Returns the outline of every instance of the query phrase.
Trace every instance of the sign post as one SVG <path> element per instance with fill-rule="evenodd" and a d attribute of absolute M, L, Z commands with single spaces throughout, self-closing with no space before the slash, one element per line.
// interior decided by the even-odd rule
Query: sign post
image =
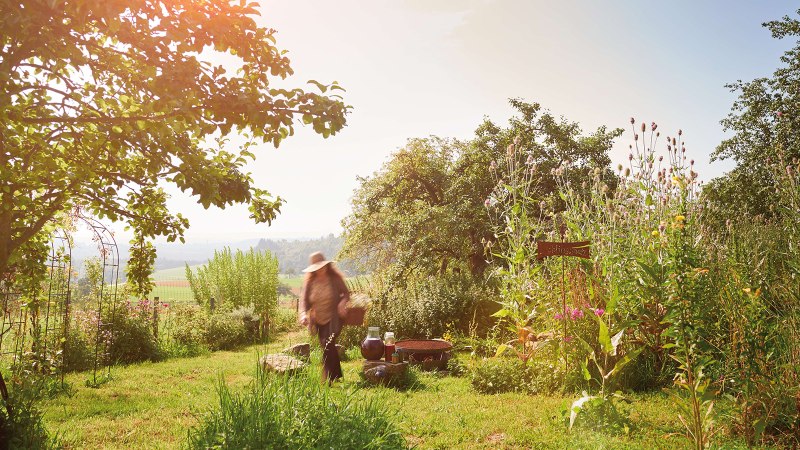
<path fill-rule="evenodd" d="M 537 241 L 537 259 L 542 260 L 548 257 L 557 256 L 561 256 L 562 268 L 562 303 L 563 327 L 563 335 L 564 345 L 566 345 L 567 333 L 565 270 L 565 261 L 564 257 L 574 257 L 590 259 L 590 241 L 569 242 L 565 242 L 566 228 L 563 224 L 560 228 L 561 242 L 557 242 Z M 566 374 L 568 362 L 566 352 L 564 351 L 565 372 Z"/>

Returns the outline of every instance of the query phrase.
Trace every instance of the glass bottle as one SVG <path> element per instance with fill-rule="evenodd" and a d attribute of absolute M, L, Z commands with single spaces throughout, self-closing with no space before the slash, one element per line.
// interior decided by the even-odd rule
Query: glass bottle
<path fill-rule="evenodd" d="M 380 337 L 379 327 L 369 327 L 367 337 L 361 342 L 361 352 L 363 357 L 368 360 L 380 360 L 384 355 L 384 344 Z"/>
<path fill-rule="evenodd" d="M 384 356 L 386 362 L 392 362 L 392 355 L 395 351 L 395 337 L 393 332 L 389 332 L 387 331 L 384 336 Z"/>

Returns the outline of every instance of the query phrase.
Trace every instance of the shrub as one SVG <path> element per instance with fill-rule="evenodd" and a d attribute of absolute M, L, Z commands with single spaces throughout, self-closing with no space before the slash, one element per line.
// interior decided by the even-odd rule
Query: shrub
<path fill-rule="evenodd" d="M 252 306 L 258 315 L 269 318 L 277 306 L 278 260 L 270 253 L 251 250 L 245 253 L 239 250 L 234 254 L 228 247 L 219 252 L 215 252 L 214 256 L 205 266 L 198 268 L 195 273 L 186 265 L 186 274 L 196 301 L 210 311 L 210 299 L 215 298 L 216 306 L 227 305 L 230 310 L 244 306 Z"/>
<path fill-rule="evenodd" d="M 259 338 L 259 334 L 261 319 L 252 306 L 240 306 L 229 313 L 232 318 L 241 322 L 245 328 L 248 340 L 254 342 Z"/>
<path fill-rule="evenodd" d="M 279 307 L 274 312 L 272 316 L 270 317 L 269 330 L 270 335 L 274 335 L 278 333 L 283 333 L 291 331 L 299 330 L 300 326 L 297 321 L 298 318 L 296 310 L 292 309 Z"/>
<path fill-rule="evenodd" d="M 205 331 L 208 326 L 208 315 L 200 306 L 194 305 L 176 305 L 171 307 L 169 321 L 164 330 L 175 343 L 188 349 L 193 349 L 198 350 L 203 348 L 205 344 Z"/>
<path fill-rule="evenodd" d="M 113 336 L 107 357 L 109 363 L 129 364 L 149 360 L 157 360 L 159 356 L 159 349 L 154 333 L 151 319 L 149 302 L 143 301 L 133 305 L 128 302 L 118 304 L 115 310 L 110 310 L 103 311 L 103 323 L 109 324 L 109 328 L 113 331 Z"/>
<path fill-rule="evenodd" d="M 10 389 L 8 403 L 0 398 L 0 449 L 44 449 L 59 448 L 59 441 L 54 437 L 50 436 L 44 424 L 43 413 L 36 405 L 47 392 L 49 388 L 46 377 L 39 377 L 28 373 L 25 378 L 17 379 L 9 385 Z M 7 413 L 10 405 L 12 414 Z"/>
<path fill-rule="evenodd" d="M 207 323 L 208 327 L 205 331 L 204 340 L 209 349 L 213 351 L 220 350 L 229 350 L 252 342 L 248 337 L 248 331 L 242 321 L 228 313 L 213 314 Z"/>
<path fill-rule="evenodd" d="M 70 329 L 65 339 L 63 359 L 63 365 L 62 367 L 65 372 L 74 372 L 87 370 L 92 368 L 94 363 L 94 346 L 90 342 L 90 338 L 80 330 L 76 329 Z"/>
<path fill-rule="evenodd" d="M 471 382 L 474 389 L 480 393 L 493 394 L 507 392 L 519 392 L 531 394 L 549 394 L 558 391 L 565 381 L 563 367 L 556 363 L 549 363 L 544 360 L 533 360 L 526 362 L 516 358 L 498 358 L 486 358 L 477 362 L 472 369 Z"/>
<path fill-rule="evenodd" d="M 319 381 L 305 374 L 292 377 L 259 373 L 256 379 L 244 393 L 233 392 L 222 380 L 218 385 L 219 405 L 209 412 L 198 427 L 190 431 L 188 439 L 189 449 L 219 448 L 224 449 L 255 448 L 339 448 L 386 449 L 407 448 L 403 436 L 397 429 L 391 413 L 379 397 L 357 397 L 357 390 L 340 393 L 320 385 Z"/>
<path fill-rule="evenodd" d="M 491 297 L 484 286 L 478 284 L 470 276 L 461 274 L 450 274 L 443 276 L 433 276 L 421 277 L 409 276 L 401 282 L 376 281 L 370 288 L 369 296 L 373 299 L 366 319 L 369 326 L 378 326 L 383 330 L 391 330 L 400 338 L 426 338 L 439 337 L 449 330 L 466 330 L 475 315 L 476 308 L 480 308 Z"/>

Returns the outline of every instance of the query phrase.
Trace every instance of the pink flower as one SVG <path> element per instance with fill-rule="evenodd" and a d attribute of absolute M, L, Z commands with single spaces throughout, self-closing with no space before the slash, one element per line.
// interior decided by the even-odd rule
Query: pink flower
<path fill-rule="evenodd" d="M 605 311 L 601 308 L 596 308 L 598 309 L 594 309 L 594 314 L 599 317 L 603 315 Z"/>
<path fill-rule="evenodd" d="M 568 343 L 571 342 L 572 342 L 573 338 L 572 336 L 568 336 L 564 337 L 564 342 Z"/>
<path fill-rule="evenodd" d="M 555 319 L 558 320 L 562 320 L 564 319 L 564 315 L 561 313 L 556 313 L 554 316 Z"/>
<path fill-rule="evenodd" d="M 485 206 L 487 207 L 491 206 L 491 202 L 490 199 L 487 198 L 484 203 Z"/>
<path fill-rule="evenodd" d="M 780 118 L 780 116 L 781 118 L 783 114 L 782 111 L 778 111 L 776 114 L 776 116 Z"/>
<path fill-rule="evenodd" d="M 582 310 L 578 308 L 576 308 L 572 310 L 571 315 L 571 319 L 574 320 L 580 319 L 584 317 L 584 314 Z"/>

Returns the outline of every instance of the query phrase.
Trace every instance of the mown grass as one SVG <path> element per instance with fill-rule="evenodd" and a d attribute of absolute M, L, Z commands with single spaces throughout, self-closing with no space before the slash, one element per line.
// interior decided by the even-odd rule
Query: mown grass
<path fill-rule="evenodd" d="M 649 449 L 689 448 L 688 442 L 676 435 L 681 428 L 668 400 L 661 394 L 638 395 L 629 409 L 634 428 L 628 436 L 581 430 L 568 431 L 564 425 L 563 413 L 574 398 L 554 396 L 530 396 L 519 394 L 483 395 L 471 390 L 469 379 L 422 373 L 417 376 L 417 386 L 403 391 L 378 387 L 365 388 L 356 394 L 367 396 L 378 395 L 385 399 L 385 408 L 398 411 L 399 425 L 409 444 L 424 448 L 483 448 L 600 449 L 604 448 Z M 73 386 L 74 394 L 45 401 L 45 419 L 50 431 L 59 433 L 68 448 L 180 448 L 186 446 L 188 429 L 199 424 L 203 414 L 218 403 L 216 389 L 221 375 L 233 390 L 243 390 L 254 378 L 258 355 L 279 350 L 290 343 L 307 339 L 303 333 L 292 333 L 273 343 L 249 347 L 235 352 L 218 352 L 202 356 L 113 368 L 111 381 L 96 389 L 85 387 L 83 383 L 90 374 L 70 374 L 66 379 Z M 360 382 L 360 360 L 344 362 L 345 382 L 333 387 L 333 395 L 340 395 Z M 746 448 L 742 442 L 722 435 L 717 442 L 721 448 Z M 314 353 L 313 367 L 306 376 L 318 378 L 318 353 Z"/>

